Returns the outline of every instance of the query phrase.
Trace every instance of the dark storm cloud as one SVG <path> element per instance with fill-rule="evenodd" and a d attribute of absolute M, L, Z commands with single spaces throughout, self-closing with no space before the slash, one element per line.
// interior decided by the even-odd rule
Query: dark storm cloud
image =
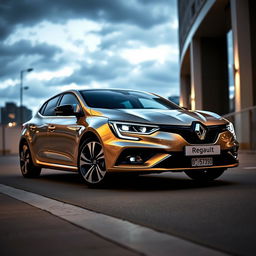
<path fill-rule="evenodd" d="M 8 56 L 10 57 L 19 55 L 23 54 L 24 55 L 30 55 L 37 54 L 51 57 L 55 55 L 56 53 L 61 51 L 60 49 L 54 46 L 51 46 L 45 43 L 41 43 L 34 45 L 29 41 L 27 40 L 21 40 L 11 45 L 0 44 L 0 53 L 1 57 L 5 57 Z"/>
<path fill-rule="evenodd" d="M 38 97 L 42 98 L 46 98 L 55 93 L 55 90 L 56 89 L 48 87 L 46 91 L 45 84 L 43 83 L 38 82 L 39 83 L 35 84 L 26 83 L 26 86 L 30 87 L 29 88 L 29 90 L 24 90 L 24 95 L 25 105 L 27 100 L 27 99 L 32 98 L 38 98 Z M 19 92 L 20 86 L 18 83 L 17 85 L 4 88 L 0 90 L 0 99 L 6 99 L 6 101 L 12 101 L 16 100 L 18 101 L 20 94 L 20 90 Z"/>
<path fill-rule="evenodd" d="M 80 62 L 79 64 L 80 68 L 76 70 L 71 76 L 65 78 L 61 78 L 53 79 L 47 84 L 51 86 L 60 85 L 64 85 L 74 83 L 80 85 L 85 85 L 89 84 L 94 81 L 101 82 L 106 82 L 111 81 L 120 76 L 127 74 L 131 71 L 131 65 L 124 59 L 118 56 L 107 56 L 104 52 L 100 51 L 92 55 L 93 59 L 100 60 L 94 62 L 90 64 L 86 62 Z"/>
<path fill-rule="evenodd" d="M 87 63 L 82 64 L 80 69 L 75 71 L 70 77 L 62 79 L 54 79 L 49 81 L 48 85 L 50 86 L 72 84 L 70 83 L 75 83 L 79 85 L 85 85 L 89 84 L 94 81 L 96 81 L 100 84 L 104 85 L 105 83 L 109 84 L 111 88 L 124 88 L 141 89 L 159 93 L 159 89 L 161 89 L 163 93 L 167 94 L 171 87 L 175 86 L 177 82 L 178 67 L 172 62 L 168 62 L 161 64 L 151 61 L 145 62 L 136 66 L 140 69 L 140 72 L 135 75 L 133 71 L 134 67 L 130 65 L 127 61 L 119 57 L 110 57 L 107 64 L 101 64 L 99 63 L 91 65 L 85 64 Z"/>
<path fill-rule="evenodd" d="M 3 80 L 5 76 L 9 78 L 18 75 L 18 71 L 26 66 L 35 66 L 38 68 L 42 68 L 44 65 L 44 63 L 47 63 L 47 69 L 51 64 L 51 68 L 59 67 L 60 63 L 56 63 L 53 59 L 56 54 L 62 52 L 59 48 L 55 46 L 51 46 L 45 43 L 39 43 L 33 46 L 30 41 L 26 40 L 22 40 L 17 42 L 12 45 L 7 45 L 0 42 L 0 65 L 1 67 L 0 72 L 0 76 Z M 37 59 L 35 62 L 32 57 L 37 55 Z M 24 66 L 24 60 L 26 60 L 26 64 Z"/>
<path fill-rule="evenodd" d="M 154 26 L 156 27 L 150 29 L 146 29 L 130 25 L 124 24 L 108 24 L 100 31 L 94 33 L 102 36 L 101 49 L 111 49 L 128 47 L 129 48 L 131 47 L 130 40 L 133 40 L 139 42 L 143 42 L 143 44 L 147 46 L 152 47 L 156 46 L 164 42 L 170 44 L 177 44 L 177 36 L 176 29 L 171 30 L 171 28 L 166 29 L 166 25 L 158 26 Z M 123 34 L 122 31 L 126 31 Z"/>
<path fill-rule="evenodd" d="M 67 0 L 55 1 L 49 0 L 2 0 L 0 6 L 0 35 L 2 39 L 12 32 L 17 25 L 30 26 L 34 25 L 42 21 L 49 20 L 53 22 L 64 22 L 68 19 L 76 18 L 84 18 L 101 21 L 106 21 L 110 23 L 122 23 L 135 24 L 138 26 L 145 28 L 149 28 L 155 25 L 163 23 L 167 21 L 174 11 L 173 1 L 158 1 L 150 0 L 146 1 L 130 0 L 82 0 L 71 1 Z"/>
<path fill-rule="evenodd" d="M 134 75 L 129 78 L 128 77 L 127 85 L 134 89 L 141 88 L 146 91 L 148 90 L 154 92 L 160 93 L 161 95 L 160 91 L 165 94 L 169 91 L 172 86 L 177 83 L 177 78 L 178 70 L 177 65 L 171 62 L 170 61 L 162 64 L 154 62 L 155 61 L 150 61 L 142 63 L 138 66 L 140 67 L 140 71 L 138 75 Z"/>
<path fill-rule="evenodd" d="M 141 90 L 156 93 L 160 95 L 170 95 L 173 93 L 171 89 L 172 89 L 170 81 L 166 82 L 158 80 L 153 80 L 149 77 L 142 75 L 144 74 L 140 74 L 137 76 L 131 76 L 127 79 L 124 77 L 120 77 L 115 79 L 111 84 L 111 88 L 128 88 L 130 89 Z"/>
<path fill-rule="evenodd" d="M 161 81 L 167 83 L 172 83 L 176 81 L 177 81 L 177 75 L 179 71 L 178 66 L 176 63 L 168 61 L 169 62 L 167 62 L 163 64 L 156 64 L 155 62 L 143 63 L 142 65 L 144 66 L 143 71 L 144 76 L 149 78 L 155 81 Z"/>
<path fill-rule="evenodd" d="M 170 27 L 176 12 L 176 0 L 56 0 L 0 0 L 0 84 L 7 79 L 19 80 L 19 73 L 21 69 L 31 67 L 35 68 L 35 72 L 60 70 L 64 67 L 74 68 L 73 74 L 68 77 L 62 77 L 41 81 L 36 79 L 30 80 L 25 78 L 24 84 L 31 88 L 24 92 L 24 99 L 27 99 L 26 104 L 32 104 L 37 105 L 37 100 L 44 99 L 59 91 L 62 85 L 74 84 L 88 86 L 94 82 L 114 88 L 132 88 L 152 91 L 170 95 L 170 89 L 178 86 L 178 65 L 177 60 L 169 60 L 161 64 L 157 60 L 132 64 L 121 56 L 121 51 L 129 49 L 138 49 L 142 47 L 156 47 L 160 45 L 177 44 L 177 29 Z M 40 26 L 35 26 L 44 21 L 54 24 L 60 23 L 66 25 L 71 19 L 84 19 L 88 21 L 101 22 L 98 30 L 89 33 L 98 37 L 100 41 L 95 50 L 91 52 L 86 49 L 86 33 L 84 38 L 85 40 L 70 38 L 69 42 L 84 50 L 84 53 L 72 55 L 72 51 L 49 44 L 39 42 L 38 37 L 34 37 L 33 43 L 29 36 L 23 40 L 14 36 L 12 41 L 7 37 L 18 31 L 22 33 L 22 29 L 34 27 L 35 31 L 40 33 Z M 19 84 L 0 89 L 0 95 L 1 101 L 19 99 Z M 53 33 L 49 36 L 56 37 Z M 134 72 L 137 68 L 140 72 Z"/>

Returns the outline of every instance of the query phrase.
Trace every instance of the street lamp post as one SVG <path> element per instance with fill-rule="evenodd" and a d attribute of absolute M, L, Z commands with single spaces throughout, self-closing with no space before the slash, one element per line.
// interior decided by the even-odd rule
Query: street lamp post
<path fill-rule="evenodd" d="M 25 72 L 29 72 L 33 71 L 33 68 L 28 68 L 30 69 L 21 70 L 20 73 L 20 122 L 22 126 L 23 120 L 23 107 L 22 109 L 23 103 L 23 75 Z"/>

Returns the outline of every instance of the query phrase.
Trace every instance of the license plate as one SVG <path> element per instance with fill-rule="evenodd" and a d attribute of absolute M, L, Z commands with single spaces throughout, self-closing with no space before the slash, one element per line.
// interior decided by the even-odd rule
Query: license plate
<path fill-rule="evenodd" d="M 196 145 L 194 146 L 186 146 L 185 149 L 185 155 L 188 156 L 196 156 L 213 155 L 220 155 L 220 145 Z"/>
<path fill-rule="evenodd" d="M 208 166 L 212 166 L 213 164 L 213 158 L 211 157 L 209 158 L 193 158 L 191 159 L 191 163 L 192 167 L 197 167 Z"/>

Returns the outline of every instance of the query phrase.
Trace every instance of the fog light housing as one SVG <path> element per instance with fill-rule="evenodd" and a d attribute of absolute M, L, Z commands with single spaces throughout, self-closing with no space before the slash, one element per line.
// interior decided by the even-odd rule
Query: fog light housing
<path fill-rule="evenodd" d="M 127 156 L 127 160 L 129 161 L 126 161 L 132 164 L 142 164 L 143 162 L 143 160 L 140 155 L 133 155 L 131 156 Z"/>
<path fill-rule="evenodd" d="M 116 166 L 121 165 L 143 165 L 152 157 L 157 153 L 152 151 L 151 149 L 135 148 L 124 149 L 123 151 L 119 156 L 115 164 Z"/>

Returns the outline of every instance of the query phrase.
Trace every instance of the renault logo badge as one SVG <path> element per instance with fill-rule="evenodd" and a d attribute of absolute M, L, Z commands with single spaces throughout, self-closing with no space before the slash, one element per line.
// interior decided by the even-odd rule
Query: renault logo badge
<path fill-rule="evenodd" d="M 200 123 L 196 123 L 195 128 L 194 130 L 200 140 L 204 140 L 206 136 L 206 130 Z"/>

